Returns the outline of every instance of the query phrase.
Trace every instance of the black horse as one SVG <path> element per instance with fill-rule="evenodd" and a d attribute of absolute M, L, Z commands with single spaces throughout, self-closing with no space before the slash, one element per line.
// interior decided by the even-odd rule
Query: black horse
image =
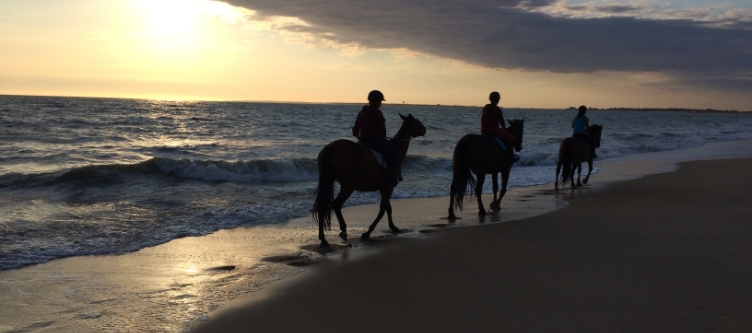
<path fill-rule="evenodd" d="M 489 207 L 493 210 L 499 210 L 501 200 L 505 194 L 513 162 L 494 139 L 488 135 L 467 134 L 458 141 L 453 154 L 453 176 L 450 191 L 449 219 L 456 218 L 454 211 L 455 206 L 462 211 L 468 186 L 475 194 L 479 208 L 479 215 L 485 215 L 486 211 L 482 202 L 481 196 L 486 174 L 492 174 L 493 186 L 493 201 Z M 507 129 L 516 139 L 514 149 L 518 153 L 522 148 L 524 126 L 524 119 L 506 120 L 510 123 Z M 498 182 L 498 173 L 502 174 L 502 187 L 497 200 Z M 473 175 L 473 173 L 477 178 L 477 182 Z"/>

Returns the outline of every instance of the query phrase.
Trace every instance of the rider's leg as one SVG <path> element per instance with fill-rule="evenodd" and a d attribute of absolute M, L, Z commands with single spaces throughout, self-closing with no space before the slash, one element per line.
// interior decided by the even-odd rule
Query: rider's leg
<path fill-rule="evenodd" d="M 399 180 L 396 170 L 396 166 L 399 153 L 399 151 L 395 145 L 391 143 L 388 139 L 379 137 L 361 137 L 360 140 L 365 142 L 370 145 L 374 147 L 381 153 L 384 160 L 387 165 L 388 173 L 388 181 L 393 182 L 398 182 Z"/>
<path fill-rule="evenodd" d="M 502 141 L 506 147 L 506 151 L 507 157 L 511 159 L 514 162 L 518 161 L 519 157 L 514 153 L 515 140 L 516 138 L 510 133 L 504 129 L 500 128 L 487 129 L 490 133 L 502 140 Z"/>
<path fill-rule="evenodd" d="M 385 138 L 382 142 L 381 146 L 388 168 L 388 179 L 393 182 L 398 182 L 402 180 L 397 171 L 397 163 L 399 152 L 398 148 L 394 144 Z"/>

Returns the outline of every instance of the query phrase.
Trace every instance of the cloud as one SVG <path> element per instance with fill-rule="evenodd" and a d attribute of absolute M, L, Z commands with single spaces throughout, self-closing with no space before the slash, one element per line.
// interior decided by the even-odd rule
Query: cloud
<path fill-rule="evenodd" d="M 659 11 L 644 5 L 587 4 L 576 6 L 552 0 L 389 0 L 377 1 L 329 0 L 226 0 L 230 4 L 255 11 L 255 20 L 269 20 L 281 17 L 294 17 L 305 23 L 278 25 L 278 31 L 304 35 L 328 45 L 356 45 L 363 48 L 408 50 L 491 68 L 554 72 L 559 73 L 613 71 L 712 74 L 714 80 L 719 76 L 748 77 L 752 70 L 752 15 L 747 11 L 726 11 L 720 14 L 701 10 Z"/>

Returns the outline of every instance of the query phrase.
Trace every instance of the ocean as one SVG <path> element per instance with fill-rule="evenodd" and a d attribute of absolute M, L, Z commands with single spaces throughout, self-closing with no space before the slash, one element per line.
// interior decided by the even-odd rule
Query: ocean
<path fill-rule="evenodd" d="M 71 256 L 126 253 L 187 236 L 198 236 L 233 227 L 273 224 L 310 214 L 317 180 L 316 154 L 328 143 L 337 139 L 351 139 L 351 128 L 361 105 L 236 102 L 183 102 L 125 99 L 0 96 L 0 223 L 0 270 L 9 270 Z M 609 111 L 589 110 L 590 123 L 603 124 L 602 146 L 598 151 L 600 161 L 632 154 L 696 147 L 714 141 L 752 140 L 752 116 L 739 113 L 685 112 L 630 110 Z M 457 140 L 465 134 L 479 132 L 480 107 L 389 105 L 382 106 L 389 136 L 395 134 L 401 123 L 398 113 L 414 115 L 427 127 L 426 135 L 412 141 L 403 169 L 404 180 L 395 189 L 394 198 L 414 198 L 447 196 L 451 180 L 452 152 Z M 514 166 L 509 186 L 513 188 L 551 183 L 554 179 L 557 148 L 562 139 L 570 135 L 574 110 L 509 109 L 504 110 L 505 118 L 525 118 L 525 132 L 521 160 Z M 377 203 L 378 193 L 356 193 L 345 205 Z"/>

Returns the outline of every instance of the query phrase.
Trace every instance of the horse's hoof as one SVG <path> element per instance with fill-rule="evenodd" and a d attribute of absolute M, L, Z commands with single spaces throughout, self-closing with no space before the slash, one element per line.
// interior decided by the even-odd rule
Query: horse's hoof
<path fill-rule="evenodd" d="M 485 209 L 481 210 L 479 210 L 478 214 L 479 216 L 483 216 L 487 215 L 487 213 Z"/>
<path fill-rule="evenodd" d="M 370 238 L 370 233 L 366 232 L 367 233 L 363 233 L 360 238 L 361 241 L 368 241 Z"/>
<path fill-rule="evenodd" d="M 399 233 L 402 231 L 399 228 L 395 227 L 393 228 L 391 228 L 392 233 Z"/>
<path fill-rule="evenodd" d="M 449 213 L 448 219 L 451 220 L 455 220 L 456 218 L 455 214 L 451 213 L 450 215 Z"/>
<path fill-rule="evenodd" d="M 320 248 L 329 248 L 331 247 L 329 243 L 328 242 L 324 240 L 325 241 L 322 241 L 319 247 Z"/>
<path fill-rule="evenodd" d="M 584 184 L 588 184 L 588 179 L 585 179 L 581 182 Z"/>
<path fill-rule="evenodd" d="M 339 233 L 339 236 L 342 240 L 347 241 L 347 232 L 345 231 L 343 231 Z"/>

